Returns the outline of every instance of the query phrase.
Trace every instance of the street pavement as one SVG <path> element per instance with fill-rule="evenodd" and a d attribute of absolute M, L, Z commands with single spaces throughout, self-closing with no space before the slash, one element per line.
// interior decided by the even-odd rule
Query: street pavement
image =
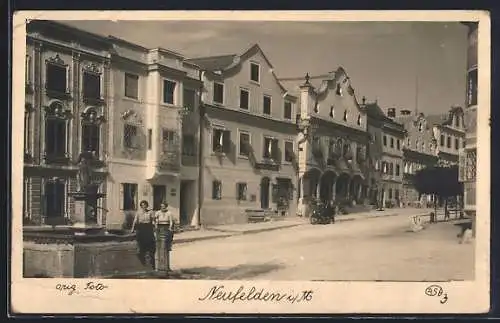
<path fill-rule="evenodd" d="M 424 230 L 411 233 L 407 211 L 400 215 L 372 218 L 326 225 L 315 225 L 305 224 L 282 229 L 251 234 L 236 235 L 210 240 L 196 241 L 174 245 L 171 257 L 172 278 L 189 279 L 285 280 L 338 280 L 423 281 L 474 280 L 474 244 L 459 244 L 457 236 L 459 228 L 449 223 L 428 224 Z"/>

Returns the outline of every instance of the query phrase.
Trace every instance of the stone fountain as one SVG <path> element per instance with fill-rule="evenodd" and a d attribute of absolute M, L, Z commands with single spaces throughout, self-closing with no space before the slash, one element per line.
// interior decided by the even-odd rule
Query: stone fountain
<path fill-rule="evenodd" d="M 77 163 L 79 166 L 77 177 L 77 190 L 74 192 L 69 192 L 68 196 L 73 198 L 75 210 L 72 215 L 73 229 L 75 234 L 79 235 L 92 234 L 105 234 L 104 226 L 98 224 L 97 214 L 98 200 L 107 196 L 103 193 L 99 193 L 98 184 L 92 182 L 93 178 L 94 168 L 96 161 L 94 154 L 90 152 L 85 152 L 80 154 Z"/>
<path fill-rule="evenodd" d="M 78 182 L 76 191 L 67 193 L 75 202 L 75 211 L 69 216 L 73 225 L 67 225 L 48 227 L 41 226 L 35 227 L 23 227 L 23 277 L 64 277 L 73 278 L 96 277 L 114 277 L 118 275 L 127 275 L 151 270 L 140 263 L 136 253 L 137 249 L 134 234 L 127 231 L 110 233 L 106 231 L 105 225 L 99 224 L 96 216 L 97 212 L 99 199 L 105 198 L 105 194 L 99 192 L 97 183 L 93 182 L 96 162 L 94 154 L 85 152 L 80 155 L 77 162 L 78 168 L 77 178 Z"/>

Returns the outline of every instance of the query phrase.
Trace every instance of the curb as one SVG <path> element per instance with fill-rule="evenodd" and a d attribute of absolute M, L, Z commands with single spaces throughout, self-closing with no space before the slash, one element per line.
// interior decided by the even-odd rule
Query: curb
<path fill-rule="evenodd" d="M 199 241 L 224 238 L 235 236 L 251 234 L 282 229 L 289 228 L 302 225 L 306 223 L 296 223 L 284 226 L 267 228 L 263 228 L 259 229 L 242 231 L 228 231 L 212 230 L 214 231 L 225 232 L 225 234 L 216 235 L 212 236 L 200 237 L 186 238 L 182 238 L 173 241 L 173 244 L 179 244 L 192 242 Z"/>

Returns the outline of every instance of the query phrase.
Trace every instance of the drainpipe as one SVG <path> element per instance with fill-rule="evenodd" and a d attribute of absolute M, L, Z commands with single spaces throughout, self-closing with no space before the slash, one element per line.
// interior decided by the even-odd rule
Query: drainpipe
<path fill-rule="evenodd" d="M 205 169 L 204 160 L 204 127 L 204 122 L 205 110 L 203 101 L 202 97 L 203 93 L 203 87 L 204 71 L 199 71 L 199 79 L 201 83 L 200 85 L 198 106 L 199 116 L 199 123 L 198 121 L 199 129 L 198 152 L 198 208 L 196 225 L 199 229 L 201 226 L 201 212 L 203 204 L 204 194 L 204 167 Z"/>

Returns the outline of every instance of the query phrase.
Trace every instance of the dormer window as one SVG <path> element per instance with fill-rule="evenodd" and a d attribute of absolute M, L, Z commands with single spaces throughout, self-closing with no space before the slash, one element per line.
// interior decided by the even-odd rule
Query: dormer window
<path fill-rule="evenodd" d="M 250 66 L 250 80 L 257 83 L 260 83 L 260 65 L 256 63 L 251 63 Z"/>
<path fill-rule="evenodd" d="M 461 117 L 457 116 L 455 118 L 455 125 L 457 128 L 460 127 L 460 118 Z"/>
<path fill-rule="evenodd" d="M 337 84 L 336 89 L 336 93 L 338 96 L 342 96 L 343 92 L 342 94 L 342 89 L 340 84 Z"/>

